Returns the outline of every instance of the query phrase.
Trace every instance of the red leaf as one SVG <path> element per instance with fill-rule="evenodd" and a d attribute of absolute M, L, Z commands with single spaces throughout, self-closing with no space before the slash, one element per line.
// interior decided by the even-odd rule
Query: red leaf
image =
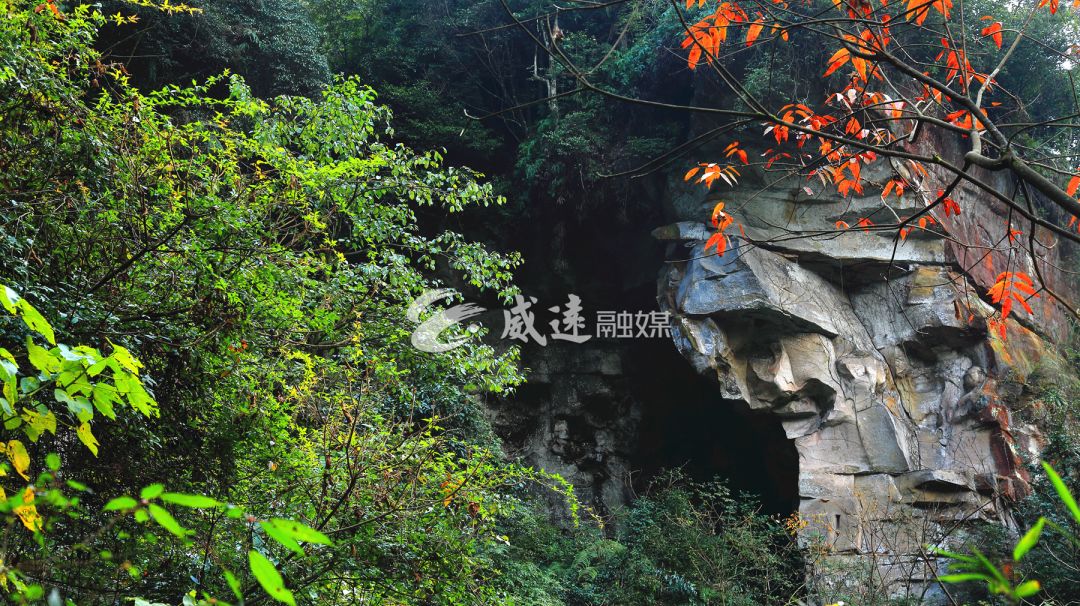
<path fill-rule="evenodd" d="M 1028 314 L 1033 314 L 1033 310 L 1025 298 L 1021 294 L 1017 292 L 1013 292 L 1012 295 L 1015 300 L 1019 302 Z M 1032 296 L 1037 296 L 1036 294 Z"/>
<path fill-rule="evenodd" d="M 1003 272 L 998 275 L 994 285 L 986 293 L 991 297 L 992 303 L 1001 305 L 1001 323 L 1005 320 L 1011 312 L 1014 302 L 1018 302 L 1030 314 L 1034 313 L 1027 300 L 1023 295 L 1028 295 L 1031 299 L 1040 296 L 1035 292 L 1033 282 L 1030 276 L 1023 272 Z M 1004 339 L 1004 330 L 1000 331 Z"/>
<path fill-rule="evenodd" d="M 981 30 L 982 36 L 987 37 L 987 36 L 991 37 L 994 42 L 999 49 L 1002 47 L 1003 38 L 1002 37 L 1002 22 L 993 22 Z"/>
<path fill-rule="evenodd" d="M 713 234 L 706 243 L 703 251 L 707 253 L 710 248 L 715 247 L 717 256 L 723 256 L 726 251 L 727 244 L 726 243 L 726 236 L 722 233 L 716 232 L 718 233 Z"/>
<path fill-rule="evenodd" d="M 1069 196 L 1074 196 L 1080 188 L 1080 174 L 1072 176 L 1072 177 L 1068 183 L 1066 191 Z"/>
<path fill-rule="evenodd" d="M 1037 8 L 1041 8 L 1045 6 L 1049 5 L 1051 14 L 1056 14 L 1059 6 L 1059 0 L 1041 0 Z"/>
<path fill-rule="evenodd" d="M 840 49 L 829 59 L 829 67 L 823 75 L 823 77 L 827 77 L 833 73 L 850 60 L 850 53 L 845 49 Z"/>
<path fill-rule="evenodd" d="M 759 36 L 763 28 L 763 23 L 761 19 L 758 19 L 751 24 L 748 30 L 746 40 L 746 47 L 750 47 Z"/>
<path fill-rule="evenodd" d="M 723 214 L 723 209 L 726 204 L 722 201 L 715 205 L 711 215 L 711 223 L 717 227 L 719 218 Z"/>

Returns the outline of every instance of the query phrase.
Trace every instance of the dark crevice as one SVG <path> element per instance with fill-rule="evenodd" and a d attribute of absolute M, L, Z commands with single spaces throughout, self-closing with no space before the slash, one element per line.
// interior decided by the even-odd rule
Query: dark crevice
<path fill-rule="evenodd" d="M 754 412 L 743 402 L 723 399 L 715 382 L 696 374 L 687 362 L 669 345 L 663 351 L 658 347 L 640 362 L 644 385 L 639 393 L 642 407 L 640 427 L 631 465 L 638 471 L 633 488 L 639 493 L 647 488 L 649 482 L 665 469 L 680 468 L 687 477 L 696 481 L 724 480 L 733 491 L 747 493 L 760 500 L 764 513 L 787 515 L 796 510 L 798 501 L 798 457 L 794 442 L 787 438 L 777 416 L 767 412 Z"/>

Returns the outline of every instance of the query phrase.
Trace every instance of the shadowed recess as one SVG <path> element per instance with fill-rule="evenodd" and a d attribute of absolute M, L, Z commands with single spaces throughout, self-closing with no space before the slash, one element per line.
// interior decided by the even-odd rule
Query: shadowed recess
<path fill-rule="evenodd" d="M 697 375 L 672 347 L 654 347 L 647 358 L 636 360 L 643 365 L 642 374 L 649 377 L 641 398 L 644 405 L 633 465 L 638 471 L 633 487 L 639 492 L 645 489 L 652 478 L 665 469 L 681 468 L 688 477 L 697 481 L 724 480 L 734 492 L 746 492 L 760 499 L 763 513 L 787 515 L 796 510 L 798 499 L 798 455 L 793 441 L 787 439 L 779 420 L 768 412 L 753 412 L 742 402 L 723 399 L 716 384 L 707 378 Z"/>

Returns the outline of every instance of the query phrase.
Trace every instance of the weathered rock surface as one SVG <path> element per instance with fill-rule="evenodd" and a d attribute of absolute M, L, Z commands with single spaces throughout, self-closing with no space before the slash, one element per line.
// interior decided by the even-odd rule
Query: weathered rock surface
<path fill-rule="evenodd" d="M 659 306 L 673 314 L 676 346 L 696 370 L 717 380 L 725 397 L 776 415 L 799 452 L 799 513 L 809 525 L 803 537 L 823 537 L 835 557 L 878 567 L 892 594 L 941 599 L 931 580 L 939 563 L 925 553 L 925 544 L 947 544 L 959 521 L 983 520 L 1009 524 L 1009 505 L 1030 491 L 1023 458 L 1039 440 L 1033 428 L 1014 423 L 1003 381 L 1010 373 L 1024 375 L 1053 355 L 1046 342 L 1061 332 L 1057 317 L 1017 316 L 1027 327 L 1010 319 L 1008 341 L 987 332 L 985 319 L 992 310 L 980 297 L 995 280 L 986 261 L 974 262 L 971 251 L 939 235 L 925 232 L 898 244 L 889 236 L 857 231 L 824 235 L 835 221 L 873 215 L 884 206 L 876 196 L 848 201 L 808 198 L 799 185 L 757 193 L 753 187 L 726 193 L 727 208 L 739 208 L 747 239 L 737 238 L 722 258 L 703 251 L 708 231 L 700 221 L 716 201 L 685 194 L 675 199 L 676 215 L 685 221 L 657 230 L 653 235 L 668 242 L 671 262 L 659 280 Z M 983 245 L 1001 239 L 1006 222 L 1000 210 L 960 189 L 961 218 L 943 227 L 961 243 Z"/>

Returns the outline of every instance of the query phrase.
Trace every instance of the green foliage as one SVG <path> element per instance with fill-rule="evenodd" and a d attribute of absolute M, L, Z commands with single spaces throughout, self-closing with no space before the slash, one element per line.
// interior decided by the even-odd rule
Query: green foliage
<path fill-rule="evenodd" d="M 99 444 L 90 429 L 95 410 L 108 419 L 116 419 L 114 404 L 124 404 L 145 416 L 158 416 L 157 404 L 145 389 L 139 375 L 142 366 L 125 347 L 112 344 L 112 353 L 106 357 L 96 349 L 83 345 L 73 347 L 57 342 L 52 325 L 27 301 L 6 285 L 0 285 L 0 303 L 10 313 L 19 317 L 30 331 L 38 333 L 54 347 L 50 349 L 37 345 L 29 334 L 25 338 L 25 349 L 18 357 L 5 348 L 0 346 L 0 380 L 3 384 L 3 395 L 0 399 L 4 428 L 9 431 L 19 430 L 32 442 L 37 442 L 44 433 L 56 434 L 58 425 L 73 428 L 79 440 L 96 456 Z M 4 449 L 19 475 L 28 480 L 29 457 L 23 443 L 12 439 Z M 19 358 L 25 358 L 33 372 L 24 373 L 20 369 Z"/>
<path fill-rule="evenodd" d="M 321 34 L 301 4 L 290 0 L 194 0 L 188 3 L 195 10 L 174 14 L 161 11 L 156 6 L 140 7 L 126 0 L 106 0 L 100 10 L 106 15 L 122 15 L 139 19 L 133 25 L 110 22 L 98 30 L 96 46 L 109 58 L 122 61 L 143 89 L 157 88 L 172 83 L 186 83 L 207 78 L 228 69 L 244 77 L 258 97 L 267 97 L 283 94 L 315 96 L 331 82 L 330 72 L 319 47 Z"/>
<path fill-rule="evenodd" d="M 546 521 L 542 514 L 521 510 L 508 520 L 510 545 L 503 549 L 505 572 L 501 581 L 519 604 L 617 605 L 648 605 L 785 604 L 797 594 L 801 585 L 801 561 L 793 539 L 776 520 L 757 513 L 752 499 L 733 496 L 721 483 L 687 484 L 673 476 L 617 517 L 614 538 L 606 538 L 592 526 L 566 534 Z"/>
<path fill-rule="evenodd" d="M 358 75 L 364 82 L 376 85 L 384 102 L 394 109 L 400 138 L 414 145 L 424 147 L 447 147 L 453 157 L 473 161 L 505 152 L 504 143 L 486 124 L 473 124 L 464 112 L 483 113 L 492 100 L 477 84 L 491 81 L 492 72 L 505 73 L 508 58 L 499 56 L 506 46 L 488 55 L 489 65 L 478 65 L 474 40 L 457 35 L 496 21 L 502 10 L 493 3 L 480 3 L 457 0 L 417 10 L 415 3 L 397 1 L 351 0 L 344 2 L 313 0 L 309 3 L 314 20 L 324 32 L 323 48 L 333 72 Z"/>
<path fill-rule="evenodd" d="M 399 121 L 401 139 L 421 146 L 447 146 L 450 156 L 493 169 L 509 179 L 506 186 L 520 197 L 548 201 L 580 200 L 583 211 L 632 200 L 624 183 L 605 178 L 606 173 L 640 166 L 674 145 L 683 128 L 684 117 L 647 109 L 619 106 L 598 97 L 580 94 L 567 95 L 578 87 L 573 77 L 536 50 L 533 41 L 510 23 L 500 3 L 454 0 L 419 12 L 412 2 L 353 0 L 345 3 L 314 0 L 311 4 L 316 20 L 327 32 L 324 47 L 333 70 L 356 74 L 377 87 Z M 676 59 L 656 51 L 670 44 L 678 30 L 666 16 L 671 8 L 661 3 L 630 3 L 607 10 L 572 11 L 561 14 L 559 24 L 566 35 L 560 46 L 580 65 L 592 67 L 589 74 L 599 86 L 617 85 L 645 97 L 667 100 L 688 94 L 689 88 L 672 74 Z M 550 3 L 533 0 L 515 0 L 509 3 L 516 15 L 526 18 L 554 9 Z M 552 92 L 541 80 L 552 80 L 560 99 L 521 105 Z M 490 114 L 491 118 L 480 121 L 469 119 Z"/>
<path fill-rule="evenodd" d="M 1029 578 L 1014 571 L 1013 567 L 1022 565 L 1025 557 L 1039 544 L 1045 529 L 1049 527 L 1055 531 L 1063 542 L 1067 543 L 1073 552 L 1080 547 L 1080 538 L 1069 526 L 1080 528 L 1080 510 L 1070 489 L 1058 473 L 1050 464 L 1043 462 L 1042 466 L 1051 487 L 1061 506 L 1072 518 L 1069 523 L 1061 524 L 1048 517 L 1040 516 L 1015 544 L 1011 554 L 1011 562 L 1003 566 L 996 565 L 979 548 L 972 548 L 969 554 L 955 553 L 932 546 L 932 551 L 951 560 L 950 573 L 938 576 L 939 581 L 946 583 L 978 582 L 984 584 L 991 594 L 1002 596 L 1008 603 L 1017 604 L 1040 593 L 1043 587 L 1039 578 Z M 1047 568 L 1036 567 L 1030 571 L 1034 575 L 1042 576 L 1063 565 L 1071 568 L 1069 561 L 1059 559 L 1057 564 Z M 1047 597 L 1069 600 L 1069 595 L 1056 594 L 1051 588 Z M 1051 516 L 1052 508 L 1045 510 Z M 1049 548 L 1055 551 L 1059 545 Z"/>
<path fill-rule="evenodd" d="M 140 91 L 123 68 L 91 47 L 107 17 L 85 4 L 57 16 L 29 1 L 6 2 L 6 23 L 0 31 L 0 207 L 0 269 L 13 288 L 2 290 L 8 320 L 0 325 L 6 430 L 30 437 L 4 445 L 14 470 L 25 478 L 42 462 L 47 469 L 29 486 L 10 475 L 0 482 L 19 493 L 0 499 L 0 513 L 9 519 L 0 553 L 0 583 L 13 601 L 129 599 L 141 604 L 259 601 L 264 594 L 283 602 L 431 604 L 495 603 L 493 549 L 503 541 L 494 523 L 519 505 L 510 492 L 534 483 L 573 495 L 553 476 L 505 463 L 496 452 L 477 443 L 475 394 L 510 390 L 521 381 L 516 350 L 497 352 L 475 339 L 443 356 L 424 355 L 409 344 L 408 303 L 448 274 L 461 285 L 505 298 L 516 292 L 510 280 L 519 256 L 492 252 L 452 231 L 419 227 L 419 214 L 434 218 L 502 202 L 474 171 L 444 166 L 441 153 L 416 152 L 390 141 L 389 112 L 356 80 L 341 79 L 317 96 L 261 100 L 239 76 L 217 75 L 195 84 Z M 53 343 L 58 337 L 103 348 Z M 74 427 L 70 440 L 56 426 Z"/>

